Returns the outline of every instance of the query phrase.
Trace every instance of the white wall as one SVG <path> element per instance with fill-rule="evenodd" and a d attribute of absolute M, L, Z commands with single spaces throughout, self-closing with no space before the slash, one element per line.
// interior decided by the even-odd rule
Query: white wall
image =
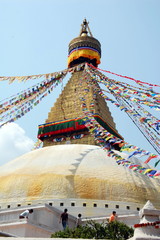
<path fill-rule="evenodd" d="M 22 237 L 50 237 L 53 232 L 58 231 L 63 229 L 61 223 L 59 223 L 60 216 L 62 212 L 62 210 L 55 207 L 50 206 L 47 204 L 43 205 L 31 206 L 29 207 L 33 209 L 33 213 L 29 215 L 29 219 L 19 219 L 19 215 L 23 210 L 24 212 L 25 208 L 17 209 L 12 209 L 4 210 L 0 212 L 0 230 L 7 233 Z M 138 212 L 137 214 L 119 215 L 119 216 L 118 220 L 123 222 L 130 226 L 132 226 L 139 221 Z M 83 210 L 82 209 L 74 207 L 69 209 L 69 226 L 70 228 L 75 227 L 76 217 L 71 214 L 71 209 L 77 210 L 77 212 L 75 212 L 76 216 L 78 215 L 79 211 Z M 101 216 L 103 217 L 93 217 L 91 218 L 89 217 L 83 220 L 84 224 L 90 219 L 94 220 L 99 223 L 108 221 L 107 220 L 107 216 L 105 217 Z M 92 210 L 91 206 L 90 208 L 86 209 L 86 211 L 90 211 Z M 98 208 L 96 208 L 97 213 L 98 212 Z"/>

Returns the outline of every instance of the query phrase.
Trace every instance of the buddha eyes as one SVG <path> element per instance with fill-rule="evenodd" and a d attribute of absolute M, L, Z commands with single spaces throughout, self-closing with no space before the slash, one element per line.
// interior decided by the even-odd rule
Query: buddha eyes
<path fill-rule="evenodd" d="M 85 134 L 76 134 L 78 135 L 74 135 L 73 134 L 72 139 L 80 139 L 85 136 L 83 135 Z"/>
<path fill-rule="evenodd" d="M 54 137 L 53 142 L 61 142 L 67 139 L 63 137 L 58 137 L 60 138 L 55 138 Z"/>
<path fill-rule="evenodd" d="M 74 134 L 76 135 L 70 136 L 70 139 L 80 139 L 86 135 L 84 134 Z M 57 137 L 52 140 L 54 142 L 59 142 L 66 141 L 66 137 Z"/>

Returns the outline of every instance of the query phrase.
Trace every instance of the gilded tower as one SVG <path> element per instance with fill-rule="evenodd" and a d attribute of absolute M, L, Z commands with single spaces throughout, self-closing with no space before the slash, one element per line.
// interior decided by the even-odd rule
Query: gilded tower
<path fill-rule="evenodd" d="M 80 144 L 85 144 L 96 145 L 95 139 L 90 134 L 85 126 L 83 122 L 83 118 L 82 103 L 81 98 L 86 96 L 86 108 L 94 114 L 94 118 L 106 129 L 114 135 L 122 139 L 122 138 L 118 133 L 114 122 L 108 107 L 106 103 L 104 98 L 96 91 L 96 87 L 89 83 L 91 80 L 88 75 L 86 78 L 84 71 L 84 63 L 88 63 L 96 67 L 97 67 L 100 62 L 101 54 L 101 45 L 99 41 L 93 37 L 87 22 L 86 19 L 83 22 L 79 36 L 75 38 L 69 43 L 68 58 L 68 69 L 70 69 L 71 77 L 52 108 L 51 109 L 46 120 L 45 124 L 39 125 L 39 131 L 38 136 L 43 142 L 43 146 L 50 146 L 54 145 L 67 143 Z"/>

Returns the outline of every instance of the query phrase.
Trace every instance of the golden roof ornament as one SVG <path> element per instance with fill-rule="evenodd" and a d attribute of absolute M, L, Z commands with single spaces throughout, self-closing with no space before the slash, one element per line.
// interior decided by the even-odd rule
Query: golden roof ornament
<path fill-rule="evenodd" d="M 69 44 L 68 57 L 68 67 L 72 67 L 79 64 L 87 62 L 90 64 L 91 64 L 96 67 L 100 64 L 101 52 L 101 45 L 99 41 L 93 37 L 89 27 L 89 23 L 85 18 L 82 24 L 81 23 L 81 28 L 80 33 L 78 37 L 73 39 Z M 89 32 L 89 36 L 88 34 Z"/>

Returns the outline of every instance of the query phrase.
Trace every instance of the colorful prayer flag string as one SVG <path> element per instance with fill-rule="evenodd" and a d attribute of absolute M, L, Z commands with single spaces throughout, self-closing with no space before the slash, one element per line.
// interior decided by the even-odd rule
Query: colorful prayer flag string
<path fill-rule="evenodd" d="M 129 85 L 129 87 L 112 79 L 110 79 L 102 74 L 98 71 L 91 68 L 87 65 L 86 70 L 86 71 L 90 76 L 92 79 L 93 83 L 99 82 L 105 85 L 109 91 L 107 92 L 114 96 L 116 100 L 111 99 L 107 97 L 106 96 L 103 92 L 103 90 L 98 90 L 99 94 L 103 97 L 108 101 L 112 103 L 122 111 L 125 111 L 149 142 L 155 149 L 159 154 L 160 150 L 160 140 L 158 136 L 160 135 L 159 132 L 159 120 L 151 114 L 139 104 L 143 102 L 132 102 L 132 94 L 136 94 L 140 97 L 144 97 L 145 96 L 148 100 L 150 97 L 151 106 L 149 103 L 148 105 L 153 107 L 153 105 L 155 100 L 156 108 L 160 108 L 158 105 L 159 104 L 157 96 L 160 94 L 154 92 L 154 95 L 153 93 L 150 89 L 146 91 L 146 88 L 137 88 L 133 86 Z M 153 99 L 152 98 L 154 98 L 154 102 Z"/>
<path fill-rule="evenodd" d="M 132 146 L 134 151 L 128 158 L 128 159 L 124 159 L 119 155 L 113 151 L 110 147 L 113 146 L 113 143 L 120 143 L 123 141 L 120 139 L 118 139 L 114 136 L 102 128 L 96 121 L 91 113 L 92 112 L 89 112 L 86 106 L 85 100 L 85 96 L 81 96 L 82 105 L 82 109 L 85 114 L 84 120 L 85 122 L 86 128 L 87 126 L 89 130 L 92 135 L 94 135 L 95 138 L 99 144 L 104 150 L 108 151 L 108 156 L 112 156 L 112 157 L 116 158 L 117 163 L 125 166 L 128 167 L 133 170 L 146 175 L 150 177 L 156 178 L 157 177 L 160 175 L 160 171 L 158 171 L 154 169 L 148 169 L 139 165 L 137 165 L 133 163 L 129 160 L 130 159 L 135 155 L 147 155 L 152 154 L 147 151 L 146 151 L 134 146 L 130 145 L 129 148 Z M 127 148 L 125 149 L 126 146 L 125 145 L 128 145 L 129 144 L 124 142 L 124 145 L 123 149 L 127 150 Z M 156 155 L 157 158 L 160 158 L 160 156 Z"/>
<path fill-rule="evenodd" d="M 87 63 L 89 66 L 98 70 L 112 74 L 120 77 L 132 80 L 139 84 L 139 83 L 142 84 L 146 84 L 150 86 L 160 87 L 160 85 L 154 84 L 149 83 L 138 80 L 135 79 L 130 77 L 118 74 L 114 73 L 110 71 L 105 70 L 98 68 L 97 68 L 92 65 Z"/>

